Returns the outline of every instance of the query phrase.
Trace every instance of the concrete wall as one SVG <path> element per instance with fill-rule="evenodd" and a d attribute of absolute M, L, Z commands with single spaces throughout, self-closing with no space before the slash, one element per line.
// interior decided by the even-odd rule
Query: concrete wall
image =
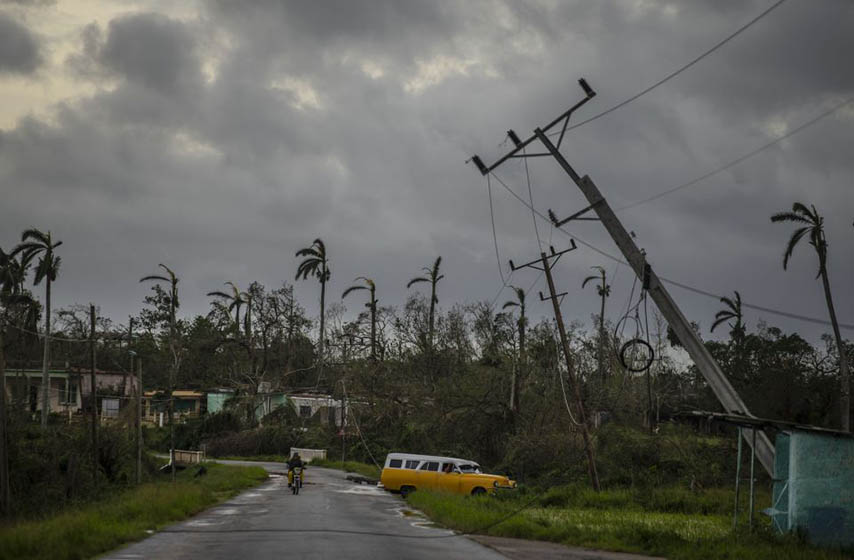
<path fill-rule="evenodd" d="M 777 436 L 777 461 L 775 465 L 774 508 L 777 512 L 774 518 L 776 527 L 784 531 L 800 530 L 804 532 L 811 543 L 826 546 L 854 547 L 854 438 L 801 431 L 791 431 Z"/>

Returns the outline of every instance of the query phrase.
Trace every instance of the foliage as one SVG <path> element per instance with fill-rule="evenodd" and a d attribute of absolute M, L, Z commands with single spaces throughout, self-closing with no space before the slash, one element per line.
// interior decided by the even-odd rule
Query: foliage
<path fill-rule="evenodd" d="M 93 473 L 95 468 L 92 458 L 90 434 L 86 425 L 54 426 L 43 429 L 15 416 L 10 426 L 10 465 L 13 517 L 33 517 L 64 507 L 84 503 L 100 495 L 106 495 L 126 486 L 135 479 L 136 449 L 126 431 L 117 426 L 102 426 L 98 433 L 99 441 L 96 479 Z M 155 462 L 145 455 L 144 474 L 148 479 L 155 470 Z"/>
<path fill-rule="evenodd" d="M 195 470 L 188 469 L 178 475 L 178 482 L 174 484 L 162 479 L 131 489 L 107 495 L 97 501 L 78 508 L 71 508 L 41 520 L 25 522 L 7 527 L 0 534 L 0 558 L 56 560 L 90 558 L 125 543 L 141 539 L 148 535 L 148 531 L 188 517 L 214 504 L 229 498 L 241 490 L 258 484 L 267 478 L 266 472 L 258 467 L 234 467 L 208 463 L 206 476 L 193 479 Z"/>

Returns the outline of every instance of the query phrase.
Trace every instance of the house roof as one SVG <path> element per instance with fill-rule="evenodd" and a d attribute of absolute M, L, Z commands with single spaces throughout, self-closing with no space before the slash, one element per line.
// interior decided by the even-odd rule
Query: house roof
<path fill-rule="evenodd" d="M 206 395 L 204 393 L 191 390 L 173 390 L 172 395 L 179 398 L 202 398 Z M 151 397 L 156 395 L 161 394 L 165 395 L 167 391 L 155 390 L 144 392 L 144 396 Z"/>
<path fill-rule="evenodd" d="M 718 421 L 746 428 L 765 429 L 771 429 L 784 432 L 795 431 L 809 432 L 813 433 L 851 438 L 854 434 L 837 430 L 799 423 L 735 414 L 704 411 L 689 411 L 681 414 L 684 417 L 692 417 Z"/>

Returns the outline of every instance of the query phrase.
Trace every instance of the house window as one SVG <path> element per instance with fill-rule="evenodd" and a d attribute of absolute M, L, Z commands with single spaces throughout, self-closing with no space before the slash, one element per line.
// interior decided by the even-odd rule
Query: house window
<path fill-rule="evenodd" d="M 118 417 L 119 413 L 119 399 L 104 398 L 101 405 L 102 407 L 102 416 L 109 418 L 114 418 Z"/>
<path fill-rule="evenodd" d="M 305 418 L 310 418 L 311 416 L 311 406 L 302 405 L 299 407 L 300 417 Z"/>
<path fill-rule="evenodd" d="M 76 403 L 77 385 L 73 382 L 69 382 L 67 391 L 65 395 L 64 403 Z"/>

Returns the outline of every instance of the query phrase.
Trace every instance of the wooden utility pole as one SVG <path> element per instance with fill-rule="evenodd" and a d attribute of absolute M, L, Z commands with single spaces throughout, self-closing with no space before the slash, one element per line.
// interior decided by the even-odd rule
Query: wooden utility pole
<path fill-rule="evenodd" d="M 95 342 L 96 332 L 96 313 L 94 304 L 90 304 L 90 348 L 91 364 L 90 381 L 91 385 L 90 398 L 91 426 L 93 475 L 95 481 L 97 482 L 98 476 L 98 467 L 97 414 L 96 375 L 96 346 Z"/>
<path fill-rule="evenodd" d="M 136 447 L 137 453 L 136 476 L 137 484 L 141 484 L 142 478 L 142 421 L 143 417 L 142 404 L 142 391 L 143 393 L 142 377 L 143 373 L 142 368 L 142 361 L 140 357 L 137 361 L 138 374 L 137 379 L 136 403 L 137 407 L 136 422 Z"/>
<path fill-rule="evenodd" d="M 128 379 L 129 375 L 132 376 L 134 371 L 134 354 L 131 348 L 133 337 L 133 320 L 132 316 L 129 320 L 129 328 L 127 348 L 130 358 L 130 364 L 128 372 L 123 377 L 123 383 L 122 388 L 123 396 L 127 393 Z"/>
<path fill-rule="evenodd" d="M 10 505 L 8 454 L 7 413 L 5 373 L 4 337 L 5 321 L 4 324 L 0 324 L 0 511 L 4 516 L 9 515 Z"/>
<path fill-rule="evenodd" d="M 540 294 L 541 300 L 551 300 L 567 368 L 567 372 L 574 395 L 579 417 L 580 428 L 584 443 L 584 447 L 588 465 L 588 471 L 593 489 L 597 492 L 601 489 L 595 462 L 595 455 L 584 408 L 580 385 L 575 374 L 575 369 L 569 349 L 569 345 L 558 299 L 567 294 L 557 294 L 554 285 L 551 270 L 562 255 L 576 248 L 574 240 L 570 248 L 560 252 L 555 252 L 554 247 L 550 248 L 551 254 L 541 252 L 540 259 L 525 264 L 517 267 L 511 260 L 510 265 L 513 271 L 526 267 L 533 268 L 545 272 L 550 295 L 547 299 Z"/>
<path fill-rule="evenodd" d="M 472 160 L 483 175 L 487 175 L 509 158 L 552 156 L 585 196 L 589 206 L 560 221 L 551 213 L 553 224 L 558 227 L 573 219 L 592 219 L 580 217 L 592 209 L 604 226 L 639 279 L 643 279 L 648 286 L 648 292 L 726 411 L 733 414 L 753 416 L 668 292 L 611 208 L 589 176 L 580 177 L 558 149 L 565 135 L 572 113 L 596 95 L 584 79 L 580 79 L 579 84 L 586 94 L 584 98 L 544 127 L 536 128 L 532 136 L 523 141 L 510 131 L 515 148 L 488 167 L 478 156 L 473 156 Z M 755 450 L 761 463 L 768 473 L 773 475 L 775 450 L 765 432 L 758 432 Z M 523 153 L 524 148 L 537 140 L 545 147 L 545 153 Z M 557 142 L 553 144 L 548 131 L 557 125 L 562 125 Z M 753 439 L 745 437 L 747 443 L 753 447 Z"/>

